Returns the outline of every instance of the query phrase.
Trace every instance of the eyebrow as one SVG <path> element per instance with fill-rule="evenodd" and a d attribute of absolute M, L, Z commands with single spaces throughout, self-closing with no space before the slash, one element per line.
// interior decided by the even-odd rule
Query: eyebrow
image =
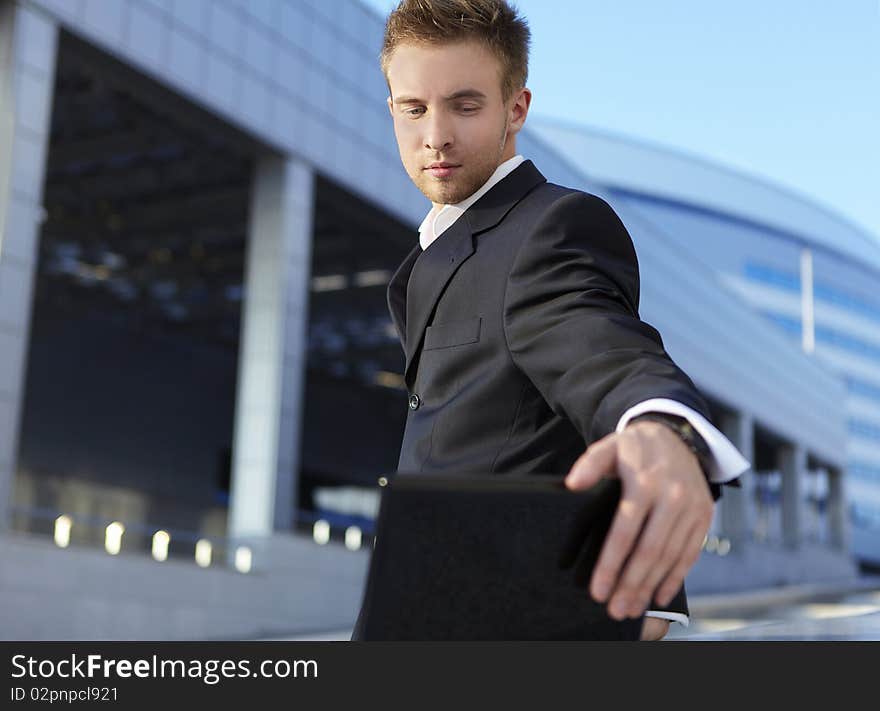
<path fill-rule="evenodd" d="M 465 98 L 479 99 L 483 99 L 487 98 L 484 93 L 476 89 L 463 89 L 445 97 L 443 101 L 452 101 Z M 415 97 L 405 96 L 394 98 L 394 104 L 415 103 L 423 103 L 423 100 Z"/>

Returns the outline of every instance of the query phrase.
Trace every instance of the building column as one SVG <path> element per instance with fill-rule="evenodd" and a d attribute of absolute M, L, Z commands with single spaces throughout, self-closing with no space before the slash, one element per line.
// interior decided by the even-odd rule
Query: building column
<path fill-rule="evenodd" d="M 807 454 L 805 448 L 798 443 L 782 445 L 778 450 L 778 458 L 779 468 L 782 474 L 782 512 L 783 542 L 787 547 L 796 548 L 800 546 L 805 518 L 805 481 L 807 469 Z"/>
<path fill-rule="evenodd" d="M 848 551 L 850 542 L 847 509 L 847 502 L 845 492 L 845 471 L 837 467 L 827 467 L 828 483 L 828 508 L 827 512 L 831 546 L 842 552 Z"/>
<path fill-rule="evenodd" d="M 42 201 L 49 135 L 57 49 L 58 28 L 51 20 L 29 6 L 15 2 L 0 2 L 0 531 L 10 525 L 9 511 L 13 496 L 30 329 L 32 293 L 37 264 L 39 229 L 43 213 Z"/>
<path fill-rule="evenodd" d="M 754 498 L 752 494 L 754 486 L 754 472 L 750 470 L 740 475 L 741 488 L 723 487 L 723 493 L 719 503 L 722 534 L 731 541 L 731 550 L 737 551 L 740 545 L 749 540 L 751 528 L 751 512 L 750 507 L 754 505 Z M 720 429 L 748 461 L 754 463 L 754 422 L 752 416 L 742 413 L 732 413 L 721 417 Z"/>
<path fill-rule="evenodd" d="M 273 531 L 290 529 L 294 522 L 296 484 L 299 469 L 302 399 L 306 355 L 314 186 L 314 171 L 307 164 L 287 158 L 264 157 L 257 163 L 251 201 L 238 370 L 228 530 L 229 538 L 239 541 L 269 538 Z"/>

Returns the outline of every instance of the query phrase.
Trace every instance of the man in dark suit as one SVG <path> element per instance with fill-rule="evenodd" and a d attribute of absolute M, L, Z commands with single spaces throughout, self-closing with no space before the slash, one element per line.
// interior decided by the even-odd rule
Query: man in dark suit
<path fill-rule="evenodd" d="M 708 420 L 707 405 L 694 385 L 665 352 L 658 331 L 639 319 L 639 272 L 633 243 L 614 211 L 599 197 L 547 182 L 534 164 L 516 153 L 516 136 L 525 121 L 532 96 L 526 82 L 529 29 L 504 0 L 404 0 L 388 19 L 381 61 L 390 90 L 388 101 L 403 166 L 433 206 L 420 227 L 420 240 L 391 279 L 388 291 L 389 307 L 405 351 L 409 412 L 397 470 L 404 472 L 566 473 L 570 489 L 588 488 L 604 476 L 620 476 L 623 495 L 590 583 L 590 592 L 616 620 L 646 614 L 643 639 L 661 639 L 671 619 L 688 622 L 683 580 L 698 557 L 722 483 L 733 479 L 749 465 Z"/>

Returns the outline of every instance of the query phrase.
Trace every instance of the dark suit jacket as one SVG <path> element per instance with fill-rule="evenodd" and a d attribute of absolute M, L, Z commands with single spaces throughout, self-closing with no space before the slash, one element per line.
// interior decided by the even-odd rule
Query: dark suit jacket
<path fill-rule="evenodd" d="M 406 354 L 405 380 L 409 397 L 409 409 L 398 466 L 399 472 L 567 473 L 588 444 L 614 431 L 621 415 L 631 406 L 655 396 L 677 400 L 709 418 L 708 408 L 692 381 L 671 360 L 656 329 L 639 319 L 639 272 L 634 246 L 623 224 L 608 204 L 596 196 L 547 182 L 531 161 L 525 161 L 478 200 L 424 251 L 417 245 L 390 280 L 388 304 Z M 688 613 L 684 589 L 665 609 Z"/>

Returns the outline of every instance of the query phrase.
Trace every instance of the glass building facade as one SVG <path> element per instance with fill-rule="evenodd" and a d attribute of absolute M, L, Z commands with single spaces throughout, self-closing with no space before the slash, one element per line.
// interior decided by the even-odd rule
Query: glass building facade
<path fill-rule="evenodd" d="M 560 150 L 564 145 L 580 168 L 603 186 L 614 199 L 641 213 L 675 247 L 716 272 L 720 281 L 807 354 L 842 379 L 846 386 L 847 453 L 847 498 L 851 532 L 851 552 L 866 567 L 880 566 L 880 289 L 880 242 L 820 208 L 775 187 L 686 156 L 569 126 L 542 124 L 537 127 L 538 134 Z M 821 510 L 824 487 L 820 482 L 812 493 Z"/>
<path fill-rule="evenodd" d="M 0 538 L 4 566 L 24 573 L 0 580 L 0 628 L 11 638 L 198 638 L 351 625 L 360 601 L 378 495 L 377 478 L 395 468 L 408 404 L 402 353 L 385 304 L 386 281 L 418 240 L 417 227 L 430 206 L 402 168 L 386 105 L 387 87 L 377 62 L 384 20 L 357 0 L 0 0 Z M 552 182 L 599 195 L 612 202 L 635 242 L 641 269 L 641 316 L 661 332 L 666 349 L 705 394 L 715 421 L 754 465 L 741 490 L 725 491 L 719 525 L 688 580 L 690 592 L 712 592 L 851 574 L 840 486 L 847 479 L 856 554 L 877 557 L 877 437 L 879 418 L 876 298 L 871 291 L 880 263 L 863 260 L 865 240 L 813 207 L 788 203 L 751 179 L 710 189 L 719 168 L 687 160 L 670 173 L 667 156 L 606 144 L 603 161 L 580 153 L 581 132 L 550 140 L 531 117 L 516 146 Z M 683 196 L 659 189 L 674 175 L 704 186 Z M 158 565 L 150 554 L 161 531 L 165 558 L 193 566 Z M 813 271 L 813 299 L 804 311 L 802 269 Z M 801 350 L 803 314 L 808 312 L 813 348 Z M 95 556 L 113 531 L 115 557 Z M 717 205 L 717 196 L 739 195 L 741 206 Z M 259 586 L 243 578 L 242 569 L 261 573 Z M 600 165 L 617 167 L 618 175 L 594 173 Z M 841 453 L 849 441 L 850 473 Z"/>

